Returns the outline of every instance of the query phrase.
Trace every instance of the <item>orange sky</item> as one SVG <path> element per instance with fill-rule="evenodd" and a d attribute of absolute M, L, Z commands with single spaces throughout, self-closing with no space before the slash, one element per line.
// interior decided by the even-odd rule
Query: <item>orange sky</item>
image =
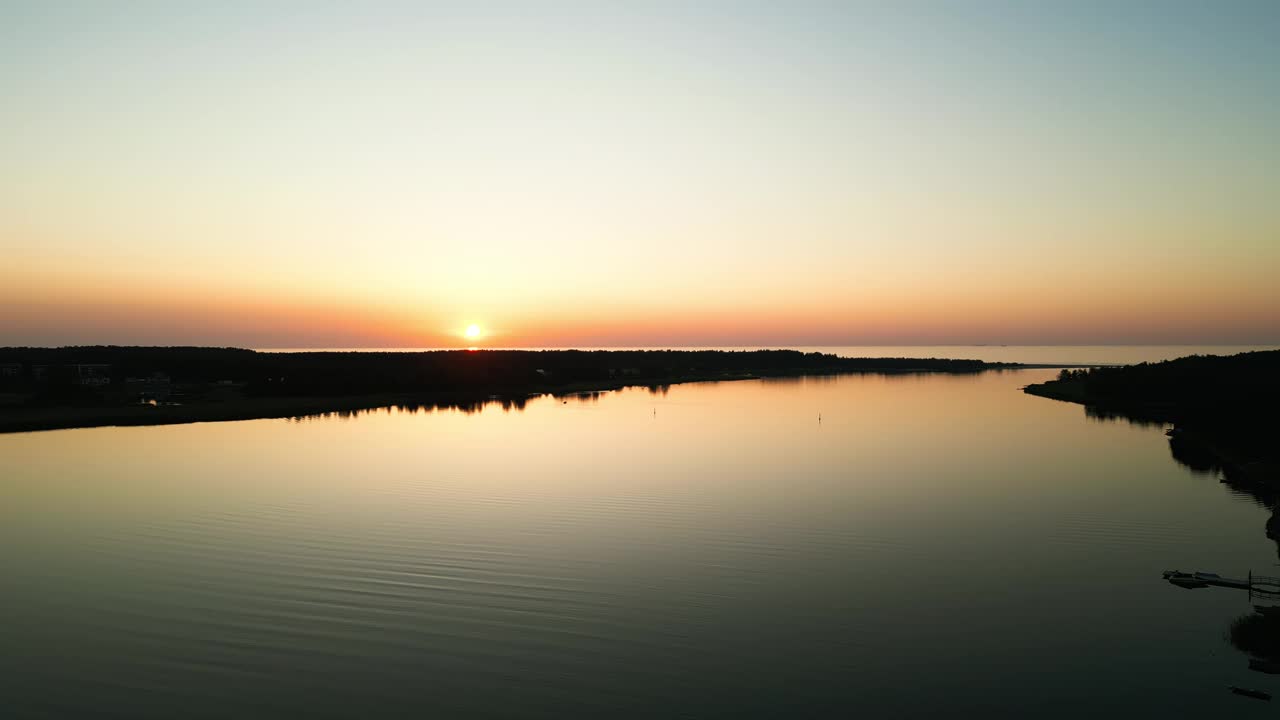
<path fill-rule="evenodd" d="M 390 8 L 324 7 L 304 16 L 268 10 L 85 9 L 59 15 L 36 4 L 0 12 L 0 87 L 8 100 L 0 124 L 0 344 L 206 344 L 260 347 L 645 346 L 1032 343 L 1280 343 L 1280 142 L 1280 98 L 1277 12 L 1221 14 L 1193 5 L 1154 18 L 1132 8 L 1095 18 L 1077 7 L 1001 9 L 978 1 L 961 13 L 883 6 L 623 9 L 571 2 L 528 13 L 500 13 L 444 3 Z M 479 342 L 461 338 L 470 323 L 485 329 Z"/>

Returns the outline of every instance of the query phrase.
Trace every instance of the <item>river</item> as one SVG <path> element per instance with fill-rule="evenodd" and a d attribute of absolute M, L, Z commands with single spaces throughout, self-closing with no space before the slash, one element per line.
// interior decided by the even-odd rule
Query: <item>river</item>
<path fill-rule="evenodd" d="M 1228 684 L 1274 689 L 1225 638 L 1230 622 L 1251 610 L 1243 591 L 1176 589 L 1159 579 L 1166 567 L 1240 575 L 1275 568 L 1277 548 L 1262 535 L 1267 510 L 1173 460 L 1161 428 L 1088 418 L 1081 407 L 1025 395 L 1020 387 L 1053 376 L 1051 369 L 966 375 L 851 376 L 691 384 L 530 401 L 521 408 L 491 404 L 477 412 L 405 408 L 301 419 L 54 431 L 0 436 L 0 562 L 3 566 L 0 678 L 7 717 L 114 715 L 125 717 L 828 717 L 1166 715 L 1264 714 L 1269 704 L 1229 695 Z"/>

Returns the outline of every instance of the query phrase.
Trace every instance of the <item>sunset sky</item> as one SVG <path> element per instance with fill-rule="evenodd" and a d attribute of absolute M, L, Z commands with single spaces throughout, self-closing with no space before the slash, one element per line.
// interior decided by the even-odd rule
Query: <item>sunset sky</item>
<path fill-rule="evenodd" d="M 456 2 L 0 2 L 0 344 L 204 344 L 276 347 L 787 345 L 1006 343 L 1280 343 L 1280 2 Z"/>

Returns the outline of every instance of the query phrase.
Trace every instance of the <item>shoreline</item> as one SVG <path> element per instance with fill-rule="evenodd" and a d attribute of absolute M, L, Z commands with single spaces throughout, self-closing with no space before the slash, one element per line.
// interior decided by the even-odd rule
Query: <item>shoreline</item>
<path fill-rule="evenodd" d="M 763 379 L 819 377 L 838 375 L 969 374 L 928 368 L 873 370 L 838 369 L 767 373 L 711 373 L 660 379 L 649 378 L 630 380 L 586 381 L 556 385 L 535 386 L 521 389 L 496 388 L 489 392 L 440 391 L 432 392 L 401 392 L 330 396 L 319 395 L 246 397 L 185 405 L 73 406 L 0 409 L 0 434 L 6 434 L 103 427 L 132 427 L 300 417 L 401 406 L 465 407 L 496 402 L 524 401 L 544 396 L 563 397 L 585 393 L 611 392 L 631 387 L 660 387 L 679 384 Z M 991 366 L 974 372 L 1033 369 L 1039 366 Z"/>
<path fill-rule="evenodd" d="M 1224 425 L 1180 413 L 1174 402 L 1143 402 L 1131 403 L 1109 402 L 1087 392 L 1082 382 L 1070 380 L 1054 380 L 1028 385 L 1022 389 L 1026 394 L 1081 406 L 1088 415 L 1108 419 L 1123 419 L 1133 423 L 1168 425 L 1166 435 L 1175 458 L 1186 465 L 1198 465 L 1200 469 L 1220 469 L 1227 484 L 1269 494 L 1280 485 L 1280 462 L 1273 453 L 1259 452 L 1258 448 L 1241 447 L 1238 441 L 1233 442 L 1232 435 L 1239 430 L 1230 424 Z M 1280 517 L 1268 524 L 1275 527 L 1275 534 L 1280 538 Z"/>
<path fill-rule="evenodd" d="M 1172 424 L 1176 422 L 1173 404 L 1141 403 L 1135 404 L 1109 403 L 1089 394 L 1082 383 L 1075 381 L 1052 380 L 1025 386 L 1022 392 L 1035 396 L 1080 405 L 1088 410 L 1104 414 L 1121 416 L 1134 420 L 1150 422 Z"/>

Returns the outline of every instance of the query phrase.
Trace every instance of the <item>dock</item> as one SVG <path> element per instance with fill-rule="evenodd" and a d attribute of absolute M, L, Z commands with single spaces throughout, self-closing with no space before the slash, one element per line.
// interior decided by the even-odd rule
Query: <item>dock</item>
<path fill-rule="evenodd" d="M 1173 585 L 1187 589 L 1194 589 L 1206 587 L 1221 587 L 1247 590 L 1251 596 L 1280 598 L 1280 578 L 1270 576 L 1254 575 L 1251 570 L 1245 579 L 1224 577 L 1216 573 L 1198 572 L 1189 573 L 1176 570 L 1167 570 L 1161 576 Z"/>

